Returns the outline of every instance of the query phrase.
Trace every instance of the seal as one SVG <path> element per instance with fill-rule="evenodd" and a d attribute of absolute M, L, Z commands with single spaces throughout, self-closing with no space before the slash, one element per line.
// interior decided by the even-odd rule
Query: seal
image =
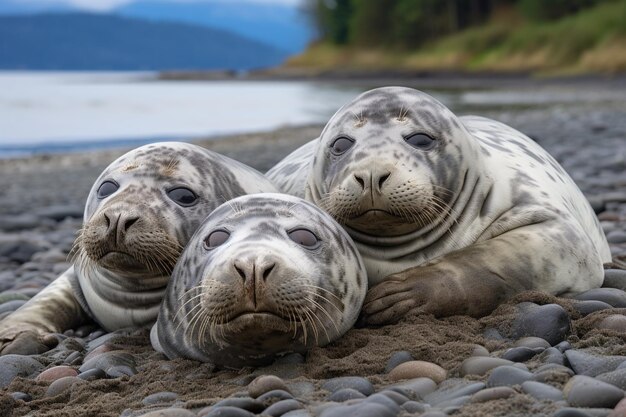
<path fill-rule="evenodd" d="M 304 352 L 314 346 L 322 346 L 339 337 L 352 327 L 358 317 L 367 289 L 367 277 L 364 264 L 353 242 L 343 228 L 321 209 L 301 199 L 283 194 L 259 194 L 240 197 L 224 204 L 211 213 L 191 239 L 174 270 L 156 322 L 150 335 L 153 347 L 171 359 L 181 357 L 212 363 L 218 367 L 233 368 L 263 365 L 288 352 Z"/>
<path fill-rule="evenodd" d="M 524 290 L 535 290 L 565 296 L 601 286 L 603 278 L 603 263 L 612 261 L 608 244 L 596 216 L 581 191 L 554 158 L 527 136 L 500 122 L 477 116 L 458 117 L 431 96 L 411 88 L 387 87 L 367 91 L 339 110 L 326 125 L 319 139 L 294 152 L 267 175 L 287 193 L 299 193 L 283 176 L 306 177 L 305 198 L 325 209 L 344 226 L 357 245 L 367 267 L 370 287 L 363 308 L 362 323 L 376 325 L 392 322 L 410 313 L 429 313 L 438 316 L 461 314 L 480 316 L 489 313 L 502 301 Z M 289 160 L 297 157 L 301 162 L 295 170 Z"/>
<path fill-rule="evenodd" d="M 107 331 L 128 327 L 138 327 L 152 324 L 156 319 L 160 303 L 174 266 L 183 248 L 204 218 L 224 201 L 250 193 L 275 192 L 276 188 L 259 172 L 243 164 L 198 146 L 179 142 L 164 142 L 140 147 L 118 158 L 103 171 L 92 187 L 85 206 L 83 226 L 78 235 L 73 251 L 73 266 L 23 306 L 0 322 L 0 346 L 5 345 L 1 353 L 9 353 L 11 344 L 20 333 L 28 332 L 36 337 L 46 334 L 62 332 L 91 318 Z"/>

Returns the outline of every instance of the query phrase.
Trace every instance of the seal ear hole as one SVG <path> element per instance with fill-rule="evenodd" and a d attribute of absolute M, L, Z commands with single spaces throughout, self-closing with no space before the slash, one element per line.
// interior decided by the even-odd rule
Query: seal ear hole
<path fill-rule="evenodd" d="M 106 180 L 108 181 L 103 182 L 98 189 L 97 194 L 98 199 L 102 199 L 107 197 L 111 195 L 116 192 L 119 188 L 119 186 L 115 181 L 111 180 Z"/>
<path fill-rule="evenodd" d="M 354 140 L 343 136 L 335 139 L 330 146 L 331 152 L 335 155 L 340 155 L 344 153 L 354 145 Z"/>
<path fill-rule="evenodd" d="M 227 241 L 230 236 L 230 234 L 228 231 L 220 229 L 221 230 L 216 230 L 210 233 L 204 240 L 204 244 L 207 249 L 212 249 L 221 245 Z"/>
<path fill-rule="evenodd" d="M 197 203 L 198 197 L 193 191 L 186 187 L 178 187 L 167 191 L 168 197 L 179 205 L 185 207 L 189 207 L 194 205 Z"/>
<path fill-rule="evenodd" d="M 306 248 L 310 249 L 314 249 L 318 247 L 320 243 L 320 241 L 315 234 L 311 231 L 307 229 L 303 228 L 300 228 L 289 231 L 288 234 L 289 238 L 296 243 Z"/>
<path fill-rule="evenodd" d="M 405 138 L 405 141 L 410 145 L 418 149 L 424 150 L 428 150 L 433 148 L 436 142 L 436 140 L 430 136 L 426 134 L 422 133 L 416 133 Z"/>

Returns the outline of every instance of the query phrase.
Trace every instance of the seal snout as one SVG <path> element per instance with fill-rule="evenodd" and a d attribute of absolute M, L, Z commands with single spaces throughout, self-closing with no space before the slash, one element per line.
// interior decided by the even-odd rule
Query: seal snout
<path fill-rule="evenodd" d="M 238 276 L 242 279 L 246 302 L 252 311 L 264 311 L 270 309 L 267 294 L 267 281 L 277 270 L 277 262 L 270 259 L 262 258 L 238 259 L 233 262 L 233 268 Z"/>
<path fill-rule="evenodd" d="M 115 242 L 119 245 L 124 243 L 127 234 L 130 228 L 140 220 L 140 216 L 134 213 L 120 212 L 111 212 L 109 211 L 102 214 L 107 227 L 106 235 L 108 236 L 115 237 Z"/>
<path fill-rule="evenodd" d="M 384 168 L 375 168 L 370 170 L 364 170 L 353 173 L 353 177 L 360 187 L 362 192 L 374 193 L 375 192 L 380 193 L 385 183 L 391 175 L 391 171 Z"/>

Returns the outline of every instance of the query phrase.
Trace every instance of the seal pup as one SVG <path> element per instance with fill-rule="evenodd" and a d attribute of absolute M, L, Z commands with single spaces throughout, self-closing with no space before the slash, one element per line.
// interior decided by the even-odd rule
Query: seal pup
<path fill-rule="evenodd" d="M 326 213 L 312 204 L 301 199 L 283 194 L 260 194 L 240 197 L 224 204 L 211 213 L 191 239 L 175 267 L 156 322 L 150 335 L 153 347 L 171 359 L 181 357 L 207 362 L 223 368 L 235 368 L 264 365 L 281 355 L 291 352 L 303 352 L 314 346 L 322 346 L 343 335 L 356 322 L 367 288 L 367 277 L 364 264 L 355 246 L 345 230 Z"/>
<path fill-rule="evenodd" d="M 225 201 L 248 193 L 275 192 L 276 188 L 259 172 L 243 164 L 198 146 L 179 142 L 164 142 L 140 147 L 118 158 L 103 171 L 92 187 L 85 206 L 83 226 L 77 237 L 73 253 L 73 266 L 23 306 L 0 322 L 0 347 L 5 354 L 10 350 L 8 346 L 19 335 L 26 332 L 37 338 L 41 335 L 62 332 L 91 318 L 107 331 L 128 327 L 138 327 L 153 323 L 172 270 L 184 246 L 208 213 Z"/>
<path fill-rule="evenodd" d="M 320 138 L 295 151 L 266 175 L 286 192 L 297 194 L 297 182 L 284 180 L 284 176 L 306 177 L 305 198 L 325 209 L 344 226 L 357 245 L 367 267 L 370 288 L 363 307 L 363 323 L 375 325 L 392 322 L 409 313 L 429 313 L 439 316 L 462 314 L 480 316 L 489 313 L 502 301 L 524 290 L 535 290 L 565 296 L 601 286 L 603 278 L 603 264 L 612 261 L 608 244 L 591 206 L 574 182 L 552 156 L 528 137 L 503 123 L 477 116 L 458 117 L 431 96 L 410 88 L 386 87 L 365 92 L 337 112 L 326 125 Z M 294 168 L 290 160 L 309 161 Z"/>

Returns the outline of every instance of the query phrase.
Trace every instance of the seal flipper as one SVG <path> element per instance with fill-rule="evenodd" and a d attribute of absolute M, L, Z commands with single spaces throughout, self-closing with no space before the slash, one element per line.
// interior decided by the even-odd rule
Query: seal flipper
<path fill-rule="evenodd" d="M 21 307 L 0 322 L 0 355 L 8 353 L 19 334 L 30 332 L 42 337 L 50 333 L 59 333 L 77 326 L 85 321 L 88 317 L 76 298 L 72 289 L 71 281 L 75 279 L 75 273 L 73 265 L 59 277 Z"/>

